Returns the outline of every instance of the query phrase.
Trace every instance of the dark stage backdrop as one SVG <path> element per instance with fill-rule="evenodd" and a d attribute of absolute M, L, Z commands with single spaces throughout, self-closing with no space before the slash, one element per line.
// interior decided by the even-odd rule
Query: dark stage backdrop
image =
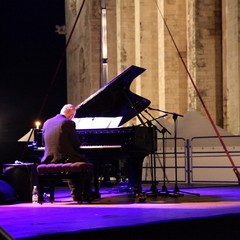
<path fill-rule="evenodd" d="M 39 115 L 41 108 L 40 120 L 43 121 L 59 112 L 63 104 L 65 104 L 67 99 L 66 80 L 66 68 L 65 57 L 55 78 L 53 78 L 58 64 L 65 49 L 65 35 L 57 34 L 55 25 L 61 26 L 65 24 L 64 4 L 64 0 L 0 0 L 0 24 L 1 28 L 0 43 L 0 74 L 1 78 L 0 95 L 0 164 L 13 161 L 20 158 L 22 155 L 24 144 L 18 144 L 17 140 L 27 133 L 34 125 L 34 122 Z"/>

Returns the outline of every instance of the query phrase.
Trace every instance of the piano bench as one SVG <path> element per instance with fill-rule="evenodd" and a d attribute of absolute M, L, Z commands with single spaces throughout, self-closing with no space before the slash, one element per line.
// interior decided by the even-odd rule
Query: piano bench
<path fill-rule="evenodd" d="M 50 194 L 50 202 L 54 202 L 54 194 L 56 182 L 60 180 L 66 179 L 70 179 L 75 173 L 80 174 L 81 182 L 80 186 L 81 184 L 82 189 L 83 189 L 85 182 L 85 180 L 90 180 L 93 174 L 93 164 L 85 162 L 76 162 L 74 163 L 70 163 L 48 164 L 41 164 L 37 166 L 38 180 L 38 192 L 39 196 L 38 197 L 38 202 L 43 204 L 44 200 L 44 190 L 47 188 Z"/>

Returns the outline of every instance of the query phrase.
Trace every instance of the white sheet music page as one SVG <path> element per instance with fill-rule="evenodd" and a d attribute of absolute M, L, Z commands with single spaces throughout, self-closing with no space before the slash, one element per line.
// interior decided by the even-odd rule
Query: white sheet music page
<path fill-rule="evenodd" d="M 122 119 L 122 117 L 116 117 L 110 118 L 112 117 L 88 117 L 84 118 L 75 118 L 71 119 L 75 122 L 76 126 L 76 129 L 93 129 L 110 128 L 117 128 Z"/>

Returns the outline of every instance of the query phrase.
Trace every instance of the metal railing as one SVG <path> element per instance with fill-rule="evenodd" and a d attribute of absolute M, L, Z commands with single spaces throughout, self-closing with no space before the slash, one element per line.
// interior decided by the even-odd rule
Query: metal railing
<path fill-rule="evenodd" d="M 168 138 L 164 139 L 164 145 L 161 137 L 157 139 L 157 150 L 154 155 L 146 157 L 143 164 L 143 170 L 142 181 L 152 181 L 154 177 L 157 182 L 163 182 L 164 170 L 165 168 L 165 179 L 166 183 L 178 182 L 190 184 L 195 183 L 238 183 L 238 180 L 233 170 L 233 168 L 217 136 L 203 136 L 199 137 L 195 137 L 191 139 L 177 138 L 176 143 L 176 156 L 175 153 L 175 143 L 174 138 Z M 234 162 L 236 167 L 240 169 L 240 138 L 239 134 L 234 136 L 223 136 L 222 138 Z M 156 174 L 153 176 L 153 166 Z M 154 161 L 154 167 L 152 159 Z"/>
<path fill-rule="evenodd" d="M 206 137 L 195 137 L 191 139 L 190 154 L 191 178 L 191 182 L 195 183 L 199 182 L 228 183 L 237 183 L 238 181 L 234 172 L 233 167 L 226 153 L 217 136 L 208 136 Z M 240 136 L 222 136 L 222 140 L 223 140 L 234 163 L 237 168 L 240 168 Z"/>

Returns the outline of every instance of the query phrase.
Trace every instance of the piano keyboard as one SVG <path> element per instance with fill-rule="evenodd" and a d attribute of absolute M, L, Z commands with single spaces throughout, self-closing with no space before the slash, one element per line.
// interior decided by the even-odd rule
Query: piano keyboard
<path fill-rule="evenodd" d="M 43 151 L 45 150 L 45 147 L 39 147 L 36 149 L 34 150 Z"/>
<path fill-rule="evenodd" d="M 107 148 L 105 149 L 114 148 L 120 148 L 123 146 L 119 145 L 84 145 L 79 147 L 81 148 L 79 149 L 100 149 Z"/>
<path fill-rule="evenodd" d="M 117 148 L 121 148 L 123 146 L 121 145 L 83 145 L 79 147 L 81 148 L 79 149 L 106 149 L 115 148 L 113 149 Z M 38 147 L 37 149 L 38 151 L 42 151 L 46 148 L 44 147 Z"/>

